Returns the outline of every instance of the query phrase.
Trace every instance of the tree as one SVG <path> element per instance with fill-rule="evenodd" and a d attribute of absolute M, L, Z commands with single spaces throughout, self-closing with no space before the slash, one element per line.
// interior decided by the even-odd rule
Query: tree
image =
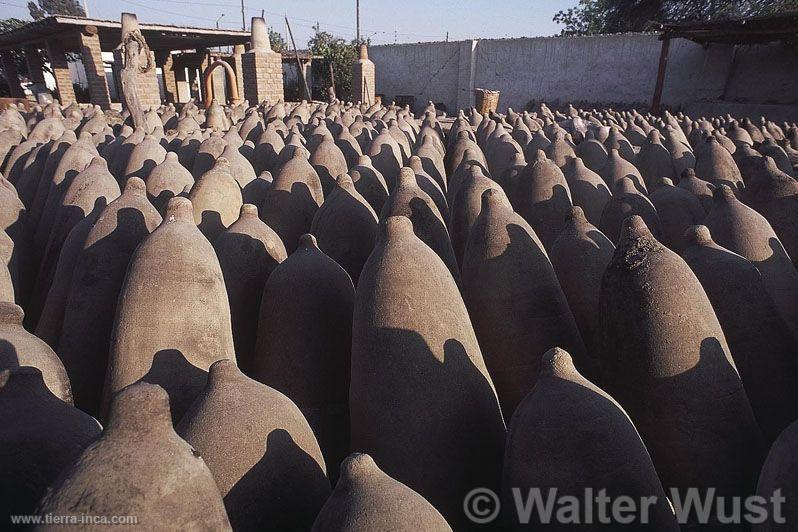
<path fill-rule="evenodd" d="M 0 33 L 5 33 L 17 28 L 25 25 L 26 21 L 14 18 L 8 18 L 0 20 Z"/>
<path fill-rule="evenodd" d="M 26 61 L 23 53 L 17 49 L 12 49 L 11 53 L 19 75 L 24 77 L 28 76 L 28 70 Z M 25 25 L 26 21 L 14 18 L 9 18 L 0 20 L 0 33 L 4 33 Z M 2 70 L 2 67 L 0 64 L 0 70 L 5 78 L 5 74 Z"/>
<path fill-rule="evenodd" d="M 35 2 L 32 1 L 28 2 L 28 7 L 31 17 L 35 20 L 39 20 L 54 15 L 67 15 L 81 17 L 87 17 L 84 8 L 75 0 L 38 0 Z"/>
<path fill-rule="evenodd" d="M 579 0 L 578 6 L 559 11 L 553 16 L 553 22 L 564 25 L 560 33 L 562 36 L 577 35 L 586 35 L 602 33 L 603 28 L 605 27 L 604 14 L 599 3 L 595 0 Z"/>
<path fill-rule="evenodd" d="M 326 63 L 331 64 L 334 72 L 336 95 L 339 99 L 344 99 L 351 94 L 352 76 L 351 65 L 357 58 L 360 43 L 355 40 L 349 42 L 326 31 L 322 31 L 318 23 L 313 28 L 316 34 L 308 41 L 308 48 L 311 53 L 322 57 Z M 329 69 L 327 69 L 326 78 L 329 83 Z"/>
<path fill-rule="evenodd" d="M 287 50 L 288 48 L 286 41 L 280 33 L 270 28 L 269 29 L 269 38 L 271 47 L 273 51 L 278 52 L 282 52 Z"/>
<path fill-rule="evenodd" d="M 700 22 L 748 18 L 754 16 L 778 13 L 797 8 L 797 0 L 579 0 L 578 6 L 557 12 L 554 16 L 553 21 L 564 25 L 560 35 L 585 35 L 603 33 L 615 33 L 653 30 L 661 23 Z"/>
<path fill-rule="evenodd" d="M 37 0 L 36 2 L 30 1 L 27 5 L 31 16 L 35 21 L 53 15 L 68 15 L 82 17 L 86 16 L 84 9 L 76 0 Z M 14 49 L 12 53 L 17 69 L 19 75 L 24 77 L 29 76 L 27 64 L 24 54 L 19 50 Z M 30 22 L 14 18 L 0 19 L 0 33 L 4 33 L 25 25 Z M 40 61 L 44 68 L 48 69 L 47 65 L 48 61 L 46 50 L 40 50 L 39 53 L 41 57 Z M 72 57 L 73 53 L 68 56 Z"/>

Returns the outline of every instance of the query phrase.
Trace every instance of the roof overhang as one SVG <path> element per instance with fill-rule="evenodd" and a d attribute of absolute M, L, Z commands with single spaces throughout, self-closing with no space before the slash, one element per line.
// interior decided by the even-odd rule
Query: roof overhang
<path fill-rule="evenodd" d="M 80 47 L 78 33 L 88 28 L 98 34 L 102 51 L 112 51 L 121 41 L 121 23 L 117 21 L 58 15 L 38 20 L 4 33 L 0 34 L 0 48 L 18 47 L 23 45 L 42 43 L 47 39 L 60 41 L 67 51 L 77 51 Z M 173 50 L 205 48 L 249 43 L 251 35 L 249 31 L 140 23 L 139 27 L 151 50 Z"/>
<path fill-rule="evenodd" d="M 798 43 L 798 11 L 776 15 L 756 17 L 737 20 L 726 20 L 702 23 L 672 24 L 663 25 L 662 33 L 659 39 L 678 38 L 684 38 L 702 44 L 716 43 L 735 44 L 756 44 L 776 42 Z"/>

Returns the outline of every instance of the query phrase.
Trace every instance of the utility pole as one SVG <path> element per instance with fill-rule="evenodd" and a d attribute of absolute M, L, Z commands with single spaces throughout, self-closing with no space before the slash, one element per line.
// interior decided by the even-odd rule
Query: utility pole
<path fill-rule="evenodd" d="M 356 0 L 356 39 L 358 44 L 362 43 L 361 42 L 360 31 L 360 0 Z"/>
<path fill-rule="evenodd" d="M 245 9 L 244 0 L 241 0 L 241 5 L 242 25 L 242 30 L 246 30 L 246 26 Z"/>

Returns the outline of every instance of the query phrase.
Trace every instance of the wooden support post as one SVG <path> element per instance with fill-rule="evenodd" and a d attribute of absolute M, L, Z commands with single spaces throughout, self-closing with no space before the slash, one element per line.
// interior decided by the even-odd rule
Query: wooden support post
<path fill-rule="evenodd" d="M 306 96 L 308 102 L 312 101 L 310 91 L 304 73 L 300 60 L 299 55 L 290 26 L 287 16 L 285 18 L 286 23 L 289 33 L 289 35 L 294 52 L 298 70 L 300 77 L 302 81 Z"/>
<path fill-rule="evenodd" d="M 329 65 L 329 69 L 331 81 L 332 94 L 337 98 L 337 94 L 335 85 L 334 74 L 334 68 L 332 62 L 330 62 Z"/>
<path fill-rule="evenodd" d="M 658 115 L 660 111 L 660 106 L 664 83 L 670 43 L 670 37 L 663 35 L 656 84 L 652 100 L 651 111 L 652 114 Z"/>

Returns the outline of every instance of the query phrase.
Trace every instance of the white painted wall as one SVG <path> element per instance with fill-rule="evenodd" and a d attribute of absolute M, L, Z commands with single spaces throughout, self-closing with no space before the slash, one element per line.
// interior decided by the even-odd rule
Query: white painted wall
<path fill-rule="evenodd" d="M 398 95 L 414 95 L 416 108 L 422 107 L 430 100 L 443 103 L 450 113 L 473 104 L 473 88 L 501 90 L 500 109 L 522 109 L 532 100 L 604 103 L 650 103 L 655 86 L 661 45 L 657 34 L 623 34 L 580 37 L 563 37 L 499 39 L 372 46 L 368 54 L 377 67 L 376 90 L 390 101 Z M 683 39 L 676 39 L 671 42 L 662 102 L 675 107 L 694 106 L 700 102 L 716 104 L 720 101 L 738 104 L 790 106 L 786 113 L 798 115 L 798 46 L 780 44 L 741 46 L 714 45 L 705 47 Z"/>
<path fill-rule="evenodd" d="M 456 108 L 459 70 L 460 46 L 458 42 L 439 43 L 402 44 L 369 47 L 369 57 L 376 65 L 376 93 L 385 95 L 384 101 L 390 102 L 398 95 L 412 95 L 416 97 L 416 105 L 424 106 L 428 100 L 445 103 L 450 112 Z"/>

